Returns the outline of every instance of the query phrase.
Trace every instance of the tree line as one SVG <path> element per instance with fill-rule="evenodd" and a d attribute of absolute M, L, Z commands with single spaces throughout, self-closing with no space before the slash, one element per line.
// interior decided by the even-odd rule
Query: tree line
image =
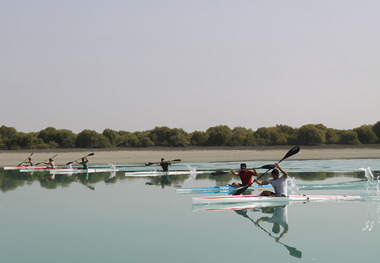
<path fill-rule="evenodd" d="M 205 131 L 196 131 L 189 133 L 180 128 L 156 127 L 151 130 L 134 132 L 122 131 L 117 131 L 110 129 L 105 129 L 101 134 L 93 130 L 86 129 L 77 134 L 68 129 L 57 129 L 53 127 L 49 127 L 37 132 L 28 132 L 30 133 L 18 132 L 14 127 L 0 126 L 0 149 L 7 150 L 34 149 L 59 148 L 98 148 L 121 147 L 138 147 L 161 146 L 177 147 L 182 146 L 236 146 L 279 145 L 295 145 L 344 144 L 354 145 L 355 144 L 371 144 L 380 143 L 380 120 L 372 125 L 365 125 L 349 130 L 343 130 L 328 128 L 322 124 L 309 124 L 296 128 L 285 125 L 277 125 L 274 127 L 263 127 L 256 130 L 249 129 L 242 127 L 236 127 L 232 129 L 226 125 L 221 125 L 209 128 Z"/>

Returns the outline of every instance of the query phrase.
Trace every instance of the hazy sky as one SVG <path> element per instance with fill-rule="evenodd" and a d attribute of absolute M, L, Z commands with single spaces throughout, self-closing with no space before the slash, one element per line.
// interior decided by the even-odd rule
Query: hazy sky
<path fill-rule="evenodd" d="M 150 0 L 0 0 L 0 84 L 2 97 L 0 105 L 0 125 L 15 127 L 18 131 L 31 132 L 50 127 L 80 131 L 90 129 L 101 132 L 106 128 L 129 131 L 143 131 L 159 126 L 184 129 L 189 132 L 223 124 L 232 127 L 241 126 L 254 129 L 284 124 L 296 127 L 312 123 L 321 123 L 331 128 L 352 129 L 365 124 L 373 124 L 380 120 L 380 1 L 350 0 L 280 1 L 260 0 Z"/>

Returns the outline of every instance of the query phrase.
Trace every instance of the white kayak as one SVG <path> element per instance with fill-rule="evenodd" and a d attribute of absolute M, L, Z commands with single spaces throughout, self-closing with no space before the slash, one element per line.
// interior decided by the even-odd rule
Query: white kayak
<path fill-rule="evenodd" d="M 111 172 L 116 172 L 120 170 L 112 168 L 93 168 L 87 169 L 69 168 L 47 168 L 43 169 L 23 169 L 19 171 L 22 172 L 28 173 L 35 172 L 48 172 L 51 174 L 71 174 L 90 173 Z"/>
<path fill-rule="evenodd" d="M 130 172 L 125 172 L 125 176 L 128 177 L 151 177 L 158 176 L 177 175 L 193 175 L 205 173 L 202 171 L 197 171 L 185 170 L 181 170 L 179 171 L 148 171 Z"/>
<path fill-rule="evenodd" d="M 204 197 L 192 198 L 193 204 L 201 204 L 224 203 L 232 203 L 255 202 L 275 202 L 298 201 L 313 201 L 344 200 L 358 200 L 363 198 L 360 196 L 333 195 L 291 195 L 287 197 L 270 197 L 264 196 L 242 195 L 230 195 L 228 196 L 218 196 Z"/>
<path fill-rule="evenodd" d="M 25 170 L 30 169 L 35 170 L 46 169 L 47 166 L 28 166 L 30 165 L 26 166 L 25 165 L 21 166 L 6 166 L 5 165 L 4 170 Z"/>
<path fill-rule="evenodd" d="M 75 174 L 90 173 L 94 173 L 111 172 L 115 172 L 119 171 L 119 169 L 111 168 L 94 168 L 84 169 L 72 168 L 69 168 L 65 169 L 50 169 L 50 174 Z"/>

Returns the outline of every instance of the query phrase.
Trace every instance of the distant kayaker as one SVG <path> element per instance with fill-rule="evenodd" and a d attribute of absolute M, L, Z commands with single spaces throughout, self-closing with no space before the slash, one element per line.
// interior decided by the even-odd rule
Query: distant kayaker
<path fill-rule="evenodd" d="M 44 164 L 49 165 L 48 168 L 53 169 L 55 168 L 55 164 L 53 159 L 51 158 L 49 158 L 49 162 L 46 163 L 45 161 Z"/>
<path fill-rule="evenodd" d="M 169 170 L 168 166 L 172 164 L 172 162 L 170 161 L 165 161 L 165 159 L 163 158 L 161 158 L 161 162 L 157 162 L 156 164 L 162 167 L 162 171 L 169 171 Z"/>
<path fill-rule="evenodd" d="M 242 182 L 242 183 L 233 182 L 231 185 L 236 187 L 240 187 L 245 186 L 252 184 L 253 177 L 251 176 L 258 176 L 257 172 L 256 171 L 254 167 L 252 170 L 247 170 L 246 164 L 245 163 L 241 163 L 240 166 L 240 172 L 232 171 L 230 172 L 234 174 L 234 175 L 239 176 Z"/>
<path fill-rule="evenodd" d="M 23 162 L 23 163 L 27 163 L 31 166 L 34 166 L 34 164 L 31 158 L 29 156 L 28 160 Z"/>
<path fill-rule="evenodd" d="M 88 169 L 88 162 L 89 162 L 87 158 L 85 157 L 84 156 L 81 160 L 81 162 L 75 161 L 77 164 L 81 164 L 83 166 L 82 169 Z"/>
<path fill-rule="evenodd" d="M 266 191 L 261 192 L 261 196 L 283 197 L 285 197 L 288 195 L 287 190 L 287 184 L 288 174 L 285 170 L 280 167 L 278 163 L 275 163 L 274 166 L 279 169 L 273 169 L 271 173 L 273 177 L 265 181 L 260 181 L 256 179 L 253 181 L 260 185 L 266 185 L 271 184 L 274 190 L 274 192 L 265 190 Z M 282 174 L 280 177 L 280 170 Z"/>

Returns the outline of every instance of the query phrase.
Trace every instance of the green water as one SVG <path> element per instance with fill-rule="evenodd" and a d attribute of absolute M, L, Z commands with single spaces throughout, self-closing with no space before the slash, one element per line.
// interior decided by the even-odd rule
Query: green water
<path fill-rule="evenodd" d="M 1 262 L 258 262 L 262 261 L 281 262 L 379 262 L 378 249 L 380 241 L 380 203 L 377 180 L 372 180 L 369 188 L 365 176 L 365 172 L 359 170 L 361 164 L 354 165 L 351 161 L 352 167 L 343 173 L 339 171 L 324 171 L 312 172 L 312 160 L 308 166 L 309 171 L 294 173 L 296 185 L 322 186 L 317 190 L 295 190 L 296 193 L 340 195 L 345 194 L 366 196 L 364 201 L 315 202 L 290 204 L 286 206 L 288 231 L 282 236 L 283 225 L 278 234 L 273 228 L 273 224 L 264 220 L 273 219 L 275 208 L 193 212 L 191 198 L 199 195 L 178 195 L 175 187 L 208 186 L 220 185 L 238 180 L 230 175 L 218 176 L 204 175 L 193 178 L 189 176 L 174 176 L 165 181 L 157 178 L 124 178 L 124 172 L 118 172 L 115 177 L 108 180 L 109 174 L 89 174 L 89 185 L 76 181 L 76 176 L 56 176 L 54 181 L 44 178 L 41 174 L 31 176 L 14 172 L 0 171 L 0 221 L 1 225 L 0 250 Z M 374 167 L 380 160 L 371 160 L 375 165 L 369 165 L 374 176 L 378 176 L 378 167 Z M 336 186 L 348 182 L 355 185 L 341 188 Z M 291 162 L 287 168 L 285 161 L 283 167 L 291 174 Z M 231 168 L 237 164 L 225 163 L 223 167 Z M 331 162 L 326 161 L 326 166 L 331 167 Z M 255 224 L 261 218 L 263 222 Z"/>

